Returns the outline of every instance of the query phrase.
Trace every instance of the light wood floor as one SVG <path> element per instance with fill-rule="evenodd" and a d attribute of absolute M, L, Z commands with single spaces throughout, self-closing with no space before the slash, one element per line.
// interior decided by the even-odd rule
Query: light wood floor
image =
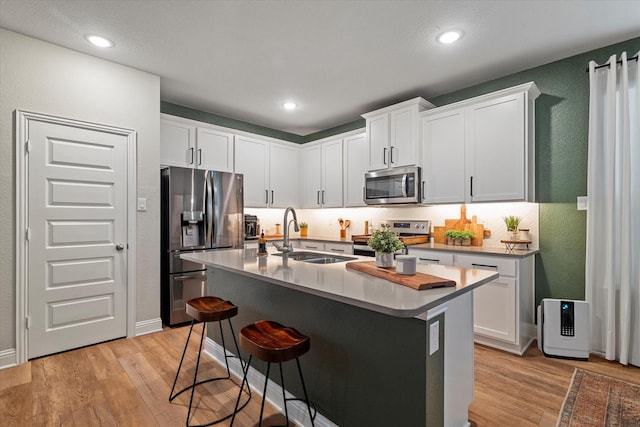
<path fill-rule="evenodd" d="M 118 340 L 34 360 L 16 367 L 0 370 L 0 426 L 41 426 L 46 425 L 83 426 L 184 426 L 188 403 L 188 392 L 169 403 L 168 396 L 189 328 L 176 328 L 135 338 Z M 554 426 L 575 366 L 640 384 L 640 368 L 626 367 L 593 356 L 589 363 L 544 358 L 536 348 L 531 348 L 521 357 L 476 345 L 475 399 L 470 408 L 469 418 L 474 426 Z M 237 385 L 224 381 L 206 384 L 204 392 L 195 394 L 194 403 L 198 408 L 191 420 L 193 424 L 204 423 L 231 410 L 236 399 Z M 252 401 L 238 416 L 236 426 L 255 426 L 259 411 L 260 399 L 255 393 Z M 223 375 L 224 370 L 205 355 L 199 371 Z M 265 410 L 268 423 L 284 423 L 284 418 L 270 406 Z M 195 359 L 198 347 L 192 338 L 192 348 L 187 353 L 186 363 Z M 191 368 L 177 386 L 184 386 L 193 372 Z M 228 426 L 229 422 L 218 424 Z"/>

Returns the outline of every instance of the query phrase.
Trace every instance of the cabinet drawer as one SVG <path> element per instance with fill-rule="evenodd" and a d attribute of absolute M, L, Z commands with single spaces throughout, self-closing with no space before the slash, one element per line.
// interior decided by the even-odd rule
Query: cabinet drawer
<path fill-rule="evenodd" d="M 325 251 L 325 246 L 323 242 L 313 241 L 300 241 L 300 245 L 298 246 L 302 249 L 313 250 Z"/>
<path fill-rule="evenodd" d="M 340 254 L 353 254 L 353 248 L 352 244 L 325 242 L 324 245 L 324 250 L 327 252 L 334 252 Z"/>
<path fill-rule="evenodd" d="M 487 270 L 498 271 L 501 276 L 509 276 L 514 277 L 516 276 L 517 266 L 516 267 L 517 260 L 508 258 L 484 256 L 466 255 L 457 255 L 456 260 L 456 266 L 460 267 L 482 269 Z"/>
<path fill-rule="evenodd" d="M 424 264 L 435 264 L 448 265 L 450 266 L 454 265 L 453 256 L 454 254 L 440 251 L 433 251 L 414 249 L 409 248 L 409 254 L 417 257 L 417 262 Z"/>

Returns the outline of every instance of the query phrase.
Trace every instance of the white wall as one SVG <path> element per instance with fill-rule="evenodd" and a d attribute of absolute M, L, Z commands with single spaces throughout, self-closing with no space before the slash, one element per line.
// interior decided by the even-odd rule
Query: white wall
<path fill-rule="evenodd" d="M 352 224 L 347 230 L 347 239 L 351 240 L 351 235 L 364 234 L 364 221 L 372 221 L 375 228 L 378 221 L 390 219 L 403 220 L 430 220 L 432 226 L 444 226 L 444 219 L 455 219 L 460 217 L 460 204 L 453 205 L 409 207 L 374 207 L 352 208 L 318 209 L 296 209 L 298 220 L 309 223 L 309 237 L 328 237 L 339 238 L 339 229 L 337 218 L 350 219 Z M 531 248 L 539 248 L 539 208 L 537 203 L 520 203 L 482 203 L 467 204 L 467 217 L 470 221 L 472 216 L 476 214 L 478 223 L 483 224 L 485 229 L 491 230 L 491 236 L 483 241 L 483 245 L 487 247 L 505 247 L 499 240 L 509 238 L 502 218 L 511 214 L 523 218 L 519 228 L 529 228 L 532 242 Z M 282 223 L 284 209 L 257 209 L 247 208 L 244 212 L 257 215 L 266 233 L 275 233 L 275 223 Z M 291 226 L 292 236 L 297 235 Z"/>
<path fill-rule="evenodd" d="M 15 348 L 15 289 L 16 285 L 15 258 L 15 148 L 14 111 L 18 109 L 132 129 L 137 132 L 138 161 L 137 176 L 137 197 L 147 197 L 147 211 L 137 213 L 136 306 L 137 322 L 160 318 L 159 235 L 160 220 L 159 201 L 159 158 L 160 78 L 156 76 L 12 32 L 0 29 L 0 242 L 0 348 L 0 352 Z"/>

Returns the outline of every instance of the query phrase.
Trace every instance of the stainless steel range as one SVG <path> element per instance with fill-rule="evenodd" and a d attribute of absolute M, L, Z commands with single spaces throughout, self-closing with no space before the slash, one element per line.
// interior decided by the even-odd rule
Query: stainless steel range
<path fill-rule="evenodd" d="M 414 244 L 425 243 L 429 242 L 430 232 L 430 220 L 383 220 L 378 223 L 378 228 L 386 228 L 398 233 L 400 238 L 406 246 Z M 367 256 L 375 257 L 375 251 L 368 246 L 367 242 L 371 236 L 369 235 L 352 235 L 354 255 Z M 406 248 L 396 253 L 401 254 L 406 253 Z"/>

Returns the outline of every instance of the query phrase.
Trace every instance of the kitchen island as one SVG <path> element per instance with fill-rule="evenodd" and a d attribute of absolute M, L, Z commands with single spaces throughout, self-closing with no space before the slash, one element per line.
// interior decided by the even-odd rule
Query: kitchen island
<path fill-rule="evenodd" d="M 233 320 L 236 329 L 261 319 L 273 320 L 295 328 L 311 338 L 311 350 L 301 358 L 308 392 L 320 413 L 315 425 L 372 426 L 406 425 L 415 426 L 464 426 L 467 421 L 467 409 L 473 395 L 473 289 L 496 278 L 496 272 L 434 265 L 419 265 L 417 271 L 456 281 L 457 286 L 419 291 L 345 268 L 345 263 L 315 264 L 283 258 L 271 252 L 268 256 L 258 256 L 256 249 L 215 251 L 182 256 L 187 259 L 208 264 L 208 293 L 231 301 L 239 307 L 239 315 Z M 284 364 L 288 391 L 297 396 L 301 395 L 295 364 Z M 277 386 L 268 397 L 279 407 Z M 220 342 L 214 327 L 207 335 L 215 342 Z M 290 410 L 299 415 L 306 426 L 304 410 Z M 254 368 L 264 371 L 262 364 L 254 363 Z M 353 256 L 356 260 L 368 261 L 372 259 Z"/>

